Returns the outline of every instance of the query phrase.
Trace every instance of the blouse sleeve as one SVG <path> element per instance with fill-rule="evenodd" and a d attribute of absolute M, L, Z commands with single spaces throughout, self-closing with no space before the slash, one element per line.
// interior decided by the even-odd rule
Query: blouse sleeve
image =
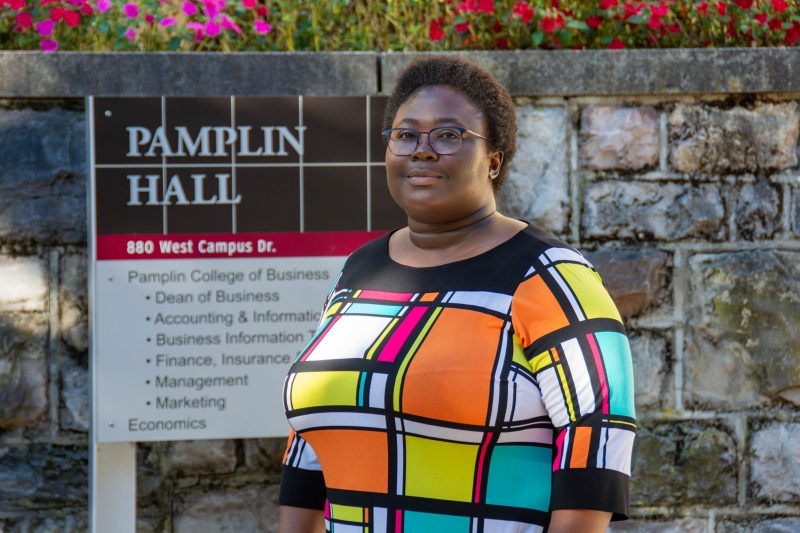
<path fill-rule="evenodd" d="M 581 255 L 571 249 L 549 249 L 528 272 L 512 298 L 512 323 L 555 429 L 551 498 L 551 509 L 590 509 L 612 512 L 614 521 L 626 518 L 629 511 L 628 489 L 635 424 L 632 365 L 629 345 L 619 313 L 595 270 Z"/>
<path fill-rule="evenodd" d="M 279 499 L 279 504 L 281 505 L 322 510 L 326 499 L 326 488 L 320 464 L 315 453 L 309 444 L 292 430 L 289 436 L 286 449 L 283 457 Z"/>

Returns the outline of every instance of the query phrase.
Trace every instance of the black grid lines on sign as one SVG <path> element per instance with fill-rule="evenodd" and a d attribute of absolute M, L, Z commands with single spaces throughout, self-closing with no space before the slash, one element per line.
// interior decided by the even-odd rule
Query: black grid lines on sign
<path fill-rule="evenodd" d="M 95 98 L 94 125 L 97 234 L 210 233 L 385 230 L 405 225 L 405 215 L 391 200 L 385 182 L 383 163 L 384 148 L 380 133 L 385 97 L 209 97 Z"/>

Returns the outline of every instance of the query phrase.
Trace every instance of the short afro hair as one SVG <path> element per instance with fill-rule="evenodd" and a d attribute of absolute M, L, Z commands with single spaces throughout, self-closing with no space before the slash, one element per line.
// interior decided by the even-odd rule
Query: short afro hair
<path fill-rule="evenodd" d="M 486 117 L 489 129 L 488 142 L 490 150 L 503 152 L 504 156 L 498 175 L 493 181 L 494 191 L 498 190 L 508 175 L 508 168 L 516 149 L 517 124 L 514 104 L 507 90 L 488 72 L 476 64 L 458 57 L 449 55 L 438 55 L 416 59 L 402 71 L 386 104 L 383 121 L 383 128 L 390 128 L 398 110 L 406 100 L 422 87 L 437 86 L 447 86 L 461 91 Z"/>

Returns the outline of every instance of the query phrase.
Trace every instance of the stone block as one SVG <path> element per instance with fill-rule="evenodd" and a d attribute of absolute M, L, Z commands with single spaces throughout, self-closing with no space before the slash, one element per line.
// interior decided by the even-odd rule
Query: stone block
<path fill-rule="evenodd" d="M 85 510 L 88 499 L 89 471 L 88 449 L 84 447 L 51 445 L 47 444 L 34 444 L 27 446 L 10 446 L 0 447 L 0 512 L 27 511 L 38 509 L 58 509 L 62 511 L 68 509 Z"/>
<path fill-rule="evenodd" d="M 510 167 L 508 179 L 498 193 L 498 206 L 501 211 L 511 216 L 532 222 L 553 233 L 562 234 L 567 230 L 569 214 L 568 118 L 566 108 L 538 108 L 523 106 L 518 108 L 517 115 L 519 130 L 516 153 Z"/>
<path fill-rule="evenodd" d="M 689 518 L 672 520 L 648 521 L 636 519 L 619 522 L 613 522 L 609 528 L 607 533 L 706 533 L 707 529 L 707 520 Z"/>
<path fill-rule="evenodd" d="M 617 249 L 604 248 L 597 251 L 585 253 L 586 257 L 595 267 L 623 317 L 628 318 L 639 315 L 646 309 L 658 303 L 659 297 L 665 297 L 662 293 L 665 288 L 668 277 L 669 254 L 650 248 L 626 249 L 621 250 Z"/>
<path fill-rule="evenodd" d="M 91 419 L 90 400 L 90 378 L 87 369 L 70 362 L 65 362 L 60 370 L 61 376 L 61 388 L 60 424 L 62 429 L 88 433 Z"/>
<path fill-rule="evenodd" d="M 0 314 L 0 429 L 5 429 L 33 425 L 46 414 L 48 402 L 47 397 L 47 389 L 48 377 L 46 361 L 47 325 L 46 316 L 37 314 L 12 315 Z"/>
<path fill-rule="evenodd" d="M 792 214 L 791 219 L 792 230 L 796 235 L 800 236 L 800 188 L 794 187 L 792 190 L 792 201 L 791 212 Z"/>
<path fill-rule="evenodd" d="M 279 475 L 283 456 L 287 442 L 287 438 L 261 438 L 259 439 L 248 439 L 244 440 L 245 464 L 247 468 L 266 473 L 271 473 Z"/>
<path fill-rule="evenodd" d="M 796 517 L 787 517 L 783 518 L 756 519 L 746 522 L 722 521 L 717 522 L 716 533 L 797 533 L 800 529 L 800 518 Z"/>
<path fill-rule="evenodd" d="M 771 422 L 753 431 L 751 441 L 751 478 L 755 495 L 762 501 L 774 502 L 797 503 L 800 499 L 800 439 L 800 423 L 791 423 Z"/>
<path fill-rule="evenodd" d="M 72 348 L 79 352 L 86 352 L 88 348 L 88 310 L 87 295 L 88 291 L 87 280 L 87 261 L 85 253 L 64 255 L 61 261 L 61 268 L 59 292 L 60 311 L 59 324 L 62 339 Z"/>
<path fill-rule="evenodd" d="M 657 112 L 651 107 L 588 106 L 582 110 L 580 131 L 581 143 L 579 152 L 582 165 L 595 170 L 637 170 L 657 165 L 659 156 L 659 120 Z"/>
<path fill-rule="evenodd" d="M 88 518 L 87 514 L 67 514 L 63 516 L 57 516 L 64 514 L 56 510 L 49 510 L 46 517 L 38 516 L 22 516 L 18 518 L 9 518 L 4 520 L 0 520 L 0 531 L 7 533 L 86 533 L 89 529 Z"/>
<path fill-rule="evenodd" d="M 698 185 L 654 182 L 638 183 L 618 181 L 601 181 L 587 184 L 584 196 L 582 230 L 584 237 L 607 239 L 653 239 L 669 241 L 690 238 L 720 239 L 724 234 L 724 209 L 719 189 L 715 184 L 702 184 Z"/>
<path fill-rule="evenodd" d="M 4 200 L 0 206 L 0 240 L 38 240 L 62 242 L 86 242 L 86 139 L 84 114 L 60 109 L 44 111 L 0 109 L 0 161 L 15 162 L 0 167 L 0 197 Z"/>
<path fill-rule="evenodd" d="M 670 143 L 670 160 L 673 167 L 681 172 L 718 174 L 729 173 L 742 173 L 779 170 L 797 165 L 796 148 L 800 131 L 800 111 L 796 102 L 774 103 L 757 102 L 752 109 L 737 107 L 727 110 L 704 105 L 693 105 L 678 104 L 669 117 Z"/>
<path fill-rule="evenodd" d="M 687 324 L 687 341 L 685 353 L 685 396 L 690 406 L 730 409 L 748 408 L 780 400 L 800 405 L 800 278 L 800 253 L 775 250 L 760 250 L 729 253 L 695 255 L 689 261 L 692 303 Z"/>
<path fill-rule="evenodd" d="M 270 486 L 252 486 L 241 488 L 233 488 L 211 491 L 195 488 L 192 492 L 176 494 L 176 503 L 173 518 L 174 533 L 224 533 L 259 532 L 271 533 L 277 532 L 278 516 L 278 485 Z"/>
<path fill-rule="evenodd" d="M 766 239 L 772 237 L 776 230 L 781 225 L 781 195 L 775 188 L 764 182 L 744 184 L 736 196 L 736 206 L 735 210 L 737 233 L 739 239 Z"/>
<path fill-rule="evenodd" d="M 186 475 L 217 474 L 233 472 L 236 466 L 237 457 L 235 440 L 220 440 L 177 441 L 170 443 L 162 458 L 162 467 L 171 472 Z"/>
<path fill-rule="evenodd" d="M 632 356 L 634 373 L 635 401 L 637 408 L 651 408 L 658 407 L 663 404 L 664 394 L 664 385 L 669 366 L 668 342 L 664 335 L 643 332 L 631 334 L 629 337 Z"/>
<path fill-rule="evenodd" d="M 675 423 L 660 423 L 641 421 L 636 441 L 631 486 L 631 504 L 636 505 L 689 505 L 693 504 L 714 505 L 734 504 L 736 500 L 738 466 L 735 440 L 728 430 L 705 423 L 687 421 Z"/>
<path fill-rule="evenodd" d="M 20 257 L 14 258 L 0 255 L 0 280 L 2 280 L 2 290 L 0 290 L 0 307 L 4 312 L 23 311 L 45 311 L 47 306 L 47 264 L 39 257 Z"/>

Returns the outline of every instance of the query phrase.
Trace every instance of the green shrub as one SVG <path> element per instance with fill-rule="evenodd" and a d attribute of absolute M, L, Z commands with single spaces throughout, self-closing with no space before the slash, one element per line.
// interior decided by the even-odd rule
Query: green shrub
<path fill-rule="evenodd" d="M 800 11 L 795 0 L 535 0 L 527 2 L 495 0 L 384 0 L 323 0 L 312 2 L 237 0 L 137 0 L 0 0 L 0 48 L 11 49 L 118 51 L 180 51 L 419 50 L 697 47 L 796 45 L 800 39 Z"/>

